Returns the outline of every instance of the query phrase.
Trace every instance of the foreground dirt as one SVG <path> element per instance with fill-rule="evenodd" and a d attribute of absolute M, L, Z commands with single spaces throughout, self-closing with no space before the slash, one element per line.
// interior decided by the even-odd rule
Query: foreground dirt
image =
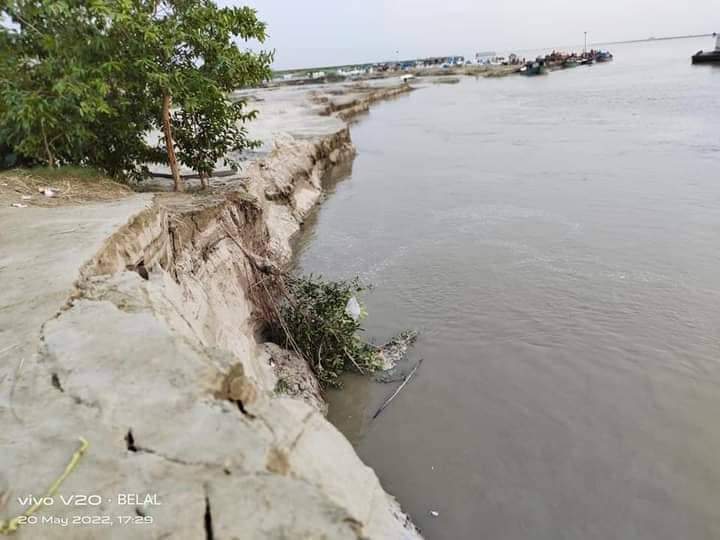
<path fill-rule="evenodd" d="M 62 173 L 59 169 L 57 174 L 51 176 L 43 175 L 37 175 L 30 171 L 18 169 L 0 173 L 0 206 L 10 206 L 14 208 L 19 208 L 23 206 L 52 207 L 72 205 L 106 201 L 113 201 L 132 195 L 134 191 L 127 186 L 101 176 L 74 175 L 70 173 Z"/>

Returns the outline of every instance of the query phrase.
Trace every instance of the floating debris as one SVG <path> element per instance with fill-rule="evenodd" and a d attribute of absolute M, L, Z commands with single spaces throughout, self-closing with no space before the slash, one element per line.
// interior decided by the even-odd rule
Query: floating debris
<path fill-rule="evenodd" d="M 424 359 L 420 359 L 413 369 L 407 376 L 399 387 L 395 391 L 383 404 L 373 416 L 373 419 L 377 418 L 382 412 L 385 409 L 407 384 L 417 371 L 422 363 Z"/>
<path fill-rule="evenodd" d="M 11 206 L 17 208 L 27 208 L 28 206 L 28 205 L 20 203 L 12 203 Z"/>
<path fill-rule="evenodd" d="M 361 306 L 356 297 L 352 296 L 348 301 L 345 310 L 345 312 L 353 321 L 358 322 L 362 317 L 363 311 Z"/>
<path fill-rule="evenodd" d="M 383 364 L 383 371 L 388 372 L 397 366 L 399 362 L 404 359 L 410 346 L 417 340 L 418 332 L 414 330 L 405 330 L 390 340 L 390 341 L 380 348 L 379 356 Z M 387 381 L 378 381 L 381 382 L 389 382 Z"/>
<path fill-rule="evenodd" d="M 429 512 L 432 517 L 438 517 L 440 515 L 439 512 L 433 510 Z"/>

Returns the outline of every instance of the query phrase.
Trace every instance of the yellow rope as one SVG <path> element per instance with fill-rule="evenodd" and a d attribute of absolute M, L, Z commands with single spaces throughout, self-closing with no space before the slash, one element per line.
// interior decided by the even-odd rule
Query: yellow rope
<path fill-rule="evenodd" d="M 27 518 L 35 513 L 43 506 L 45 498 L 54 496 L 61 485 L 65 480 L 73 471 L 76 467 L 80 459 L 89 447 L 88 441 L 80 436 L 80 446 L 73 455 L 64 471 L 53 483 L 48 489 L 44 497 L 36 502 L 21 515 L 9 520 L 0 520 L 0 534 L 4 535 L 8 535 L 16 532 L 19 527 L 20 521 L 23 517 Z"/>

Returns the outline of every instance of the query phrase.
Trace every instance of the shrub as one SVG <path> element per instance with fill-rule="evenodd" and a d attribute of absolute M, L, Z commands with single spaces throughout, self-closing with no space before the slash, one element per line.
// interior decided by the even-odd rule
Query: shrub
<path fill-rule="evenodd" d="M 285 277 L 284 297 L 279 309 L 279 318 L 276 329 L 284 340 L 284 347 L 294 349 L 308 361 L 323 386 L 341 387 L 340 376 L 345 371 L 355 371 L 365 374 L 379 370 L 381 365 L 376 348 L 362 341 L 358 336 L 362 329 L 362 316 L 356 319 L 347 312 L 348 301 L 368 288 L 362 285 L 358 278 L 344 281 L 323 280 L 320 276 L 309 275 L 302 277 Z"/>

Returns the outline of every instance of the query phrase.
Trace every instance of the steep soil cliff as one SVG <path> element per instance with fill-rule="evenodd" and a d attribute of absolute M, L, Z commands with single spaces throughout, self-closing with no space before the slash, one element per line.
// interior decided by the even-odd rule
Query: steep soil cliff
<path fill-rule="evenodd" d="M 360 462 L 349 442 L 325 419 L 318 384 L 301 358 L 259 339 L 256 298 L 266 270 L 285 266 L 291 258 L 290 239 L 321 195 L 323 175 L 354 154 L 347 126 L 339 121 L 321 135 L 275 134 L 265 156 L 251 163 L 242 176 L 223 182 L 211 194 L 132 196 L 127 203 L 93 207 L 101 216 L 51 218 L 87 231 L 74 237 L 80 249 L 67 261 L 70 239 L 45 244 L 40 257 L 21 258 L 30 273 L 33 261 L 41 263 L 48 280 L 56 279 L 67 300 L 50 312 L 58 295 L 44 295 L 45 282 L 37 282 L 37 309 L 30 316 L 26 298 L 2 306 L 3 324 L 16 312 L 21 318 L 11 334 L 1 334 L 0 348 L 16 338 L 22 345 L 2 359 L 0 412 L 3 480 L 0 484 L 0 517 L 11 518 L 28 509 L 18 497 L 42 494 L 63 471 L 82 437 L 91 444 L 57 494 L 97 496 L 98 505 L 81 506 L 57 500 L 34 514 L 71 520 L 67 527 L 51 522 L 20 525 L 17 538 L 329 538 L 416 538 L 420 536 L 392 498 L 384 492 L 374 472 Z M 290 380 L 288 395 L 276 392 L 278 373 Z M 25 293 L 32 290 L 18 272 L 14 279 Z M 68 276 L 75 261 L 78 279 L 71 287 Z M 115 228 L 124 211 L 130 217 L 125 225 Z M 108 229 L 114 229 L 98 249 L 96 245 Z M 127 493 L 141 495 L 139 500 L 122 499 Z M 123 515 L 143 524 L 125 524 Z M 45 213 L 68 209 L 36 209 Z"/>

